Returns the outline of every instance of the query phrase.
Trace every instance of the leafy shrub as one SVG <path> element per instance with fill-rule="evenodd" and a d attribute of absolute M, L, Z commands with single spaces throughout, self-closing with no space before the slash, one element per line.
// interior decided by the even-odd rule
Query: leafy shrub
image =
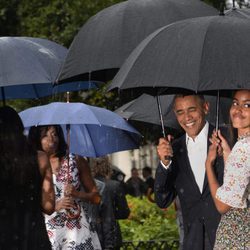
<path fill-rule="evenodd" d="M 176 213 L 173 205 L 166 209 L 160 209 L 156 204 L 149 201 L 146 197 L 141 198 L 133 197 L 128 195 L 127 200 L 131 211 L 128 219 L 119 221 L 121 227 L 122 235 L 124 241 L 140 241 L 161 240 L 165 240 L 170 243 L 176 240 L 178 241 L 179 236 L 176 221 Z"/>

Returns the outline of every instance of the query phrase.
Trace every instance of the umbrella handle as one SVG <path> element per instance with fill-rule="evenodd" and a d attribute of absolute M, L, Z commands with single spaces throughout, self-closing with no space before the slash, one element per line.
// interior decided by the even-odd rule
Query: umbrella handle
<path fill-rule="evenodd" d="M 166 138 L 166 136 L 164 124 L 163 118 L 161 105 L 159 95 L 157 95 L 157 104 L 159 113 L 160 119 L 162 130 L 163 137 Z M 169 156 L 165 156 L 165 160 L 171 160 L 171 157 Z"/>
<path fill-rule="evenodd" d="M 70 219 L 78 219 L 80 216 L 81 212 L 81 208 L 79 204 L 76 204 L 77 208 L 75 209 L 68 209 L 66 210 L 66 214 L 69 220 Z"/>
<path fill-rule="evenodd" d="M 159 113 L 161 126 L 162 130 L 162 134 L 165 139 L 166 137 L 164 123 L 163 118 L 161 104 L 160 102 L 159 95 L 156 96 L 157 100 L 157 104 Z"/>
<path fill-rule="evenodd" d="M 70 124 L 68 124 L 66 125 L 67 137 L 67 148 L 66 152 L 67 156 L 67 167 L 68 165 L 67 172 L 67 183 L 69 183 L 70 179 L 70 161 L 69 157 L 70 159 L 69 155 L 70 141 Z"/>
<path fill-rule="evenodd" d="M 216 119 L 215 126 L 215 130 L 218 131 L 219 127 L 219 114 L 220 100 L 220 92 L 218 89 L 217 93 L 216 104 Z"/>

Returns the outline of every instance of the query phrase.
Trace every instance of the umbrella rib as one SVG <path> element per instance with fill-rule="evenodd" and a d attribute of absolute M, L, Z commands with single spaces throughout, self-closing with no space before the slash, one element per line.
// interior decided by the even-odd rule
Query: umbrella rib
<path fill-rule="evenodd" d="M 198 87 L 200 82 L 201 76 L 201 71 L 200 66 L 201 68 L 201 62 L 203 58 L 204 53 L 204 49 L 205 43 L 208 33 L 208 29 L 207 27 L 204 37 L 202 47 L 202 53 L 200 57 L 199 66 L 200 64 L 199 68 L 199 72 L 198 76 L 197 83 L 198 84 L 196 90 L 195 90 L 196 92 L 199 91 L 199 87 Z M 208 26 L 208 28 L 211 24 L 211 21 Z"/>
<path fill-rule="evenodd" d="M 137 137 L 137 134 L 135 133 L 133 133 L 134 134 L 136 135 L 134 136 L 131 135 L 133 134 L 131 133 L 124 130 L 123 130 L 127 135 L 128 133 L 129 138 L 136 144 L 134 145 L 138 145 L 138 143 L 139 139 L 138 142 L 135 138 Z M 143 134 L 142 137 L 144 137 Z"/>

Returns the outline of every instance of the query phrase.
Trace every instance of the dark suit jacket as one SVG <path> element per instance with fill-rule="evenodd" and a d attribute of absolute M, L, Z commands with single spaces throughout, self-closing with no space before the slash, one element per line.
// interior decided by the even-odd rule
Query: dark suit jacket
<path fill-rule="evenodd" d="M 99 225 L 98 233 L 100 241 L 101 241 L 102 247 L 105 250 L 118 248 L 122 246 L 122 237 L 120 228 L 118 220 L 123 219 L 127 219 L 130 213 L 130 210 L 125 196 L 125 192 L 120 182 L 115 180 L 107 179 L 99 176 L 97 179 L 105 183 L 105 187 L 102 194 L 102 199 L 101 203 L 99 207 L 99 212 L 101 227 L 101 229 Z"/>
<path fill-rule="evenodd" d="M 212 246 L 214 245 L 216 231 L 220 219 L 220 215 L 217 211 L 210 193 L 209 187 L 206 174 L 203 187 L 203 191 L 201 194 L 195 179 L 189 161 L 186 144 L 185 135 L 184 135 L 173 142 L 173 147 L 174 155 L 172 159 L 172 162 L 168 169 L 165 169 L 160 163 L 156 171 L 155 184 L 155 200 L 159 207 L 164 208 L 168 207 L 178 194 L 178 196 L 181 204 L 184 227 L 184 250 L 202 250 L 203 248 L 204 234 L 205 230 Z M 215 170 L 219 183 L 222 184 L 223 178 L 223 172 L 224 166 L 222 157 L 218 157 L 215 164 Z M 209 131 L 208 136 L 210 137 L 213 130 L 213 126 L 209 126 Z M 210 143 L 208 139 L 207 143 L 209 148 Z"/>

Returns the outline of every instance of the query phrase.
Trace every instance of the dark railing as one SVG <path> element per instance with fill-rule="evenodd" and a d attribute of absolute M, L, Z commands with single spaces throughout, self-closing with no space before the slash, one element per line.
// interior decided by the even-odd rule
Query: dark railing
<path fill-rule="evenodd" d="M 179 242 L 177 241 L 170 242 L 162 240 L 151 240 L 149 241 L 123 241 L 123 245 L 121 249 L 122 250 L 177 250 L 179 245 Z"/>

